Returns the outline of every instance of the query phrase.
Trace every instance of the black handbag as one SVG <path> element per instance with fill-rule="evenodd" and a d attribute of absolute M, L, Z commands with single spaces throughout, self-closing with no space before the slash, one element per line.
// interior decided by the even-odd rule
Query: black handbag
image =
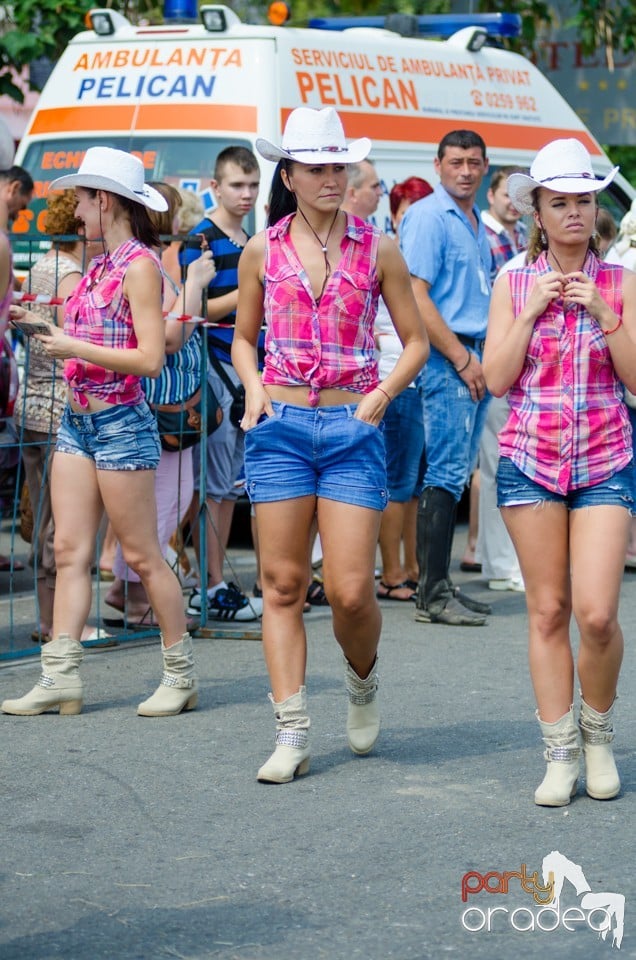
<path fill-rule="evenodd" d="M 223 412 L 218 400 L 209 383 L 206 380 L 207 399 L 206 424 L 202 420 L 201 387 L 187 400 L 172 404 L 155 404 L 152 408 L 155 413 L 162 449 L 173 452 L 190 448 L 215 431 L 223 420 Z"/>
<path fill-rule="evenodd" d="M 210 352 L 210 361 L 213 367 L 220 377 L 227 388 L 232 398 L 232 402 L 229 411 L 229 415 L 230 421 L 235 428 L 239 429 L 245 412 L 245 390 L 242 384 L 235 385 L 227 374 L 219 360 Z"/>

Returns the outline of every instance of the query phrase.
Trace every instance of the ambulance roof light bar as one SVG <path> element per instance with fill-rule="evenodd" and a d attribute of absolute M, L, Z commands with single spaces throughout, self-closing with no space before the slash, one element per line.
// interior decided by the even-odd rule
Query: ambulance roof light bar
<path fill-rule="evenodd" d="M 228 7 L 220 4 L 216 5 L 201 5 L 200 12 L 201 20 L 206 31 L 213 33 L 221 33 L 226 31 L 230 27 L 241 23 L 240 19 L 235 12 Z"/>
<path fill-rule="evenodd" d="M 486 31 L 487 37 L 514 37 L 519 35 L 521 30 L 521 19 L 518 14 L 508 13 L 489 13 L 487 14 L 453 14 L 425 15 L 391 14 L 386 16 L 352 17 L 327 17 L 310 19 L 308 24 L 310 28 L 334 31 L 340 31 L 363 27 L 387 29 L 405 36 L 430 36 L 448 38 L 468 27 L 479 28 Z"/>
<path fill-rule="evenodd" d="M 165 23 L 198 23 L 198 4 L 197 0 L 164 0 L 163 10 Z"/>
<path fill-rule="evenodd" d="M 114 10 L 108 9 L 95 8 L 90 10 L 86 15 L 85 20 L 86 26 L 100 36 L 109 36 L 114 34 L 119 28 L 132 26 L 126 17 Z"/>

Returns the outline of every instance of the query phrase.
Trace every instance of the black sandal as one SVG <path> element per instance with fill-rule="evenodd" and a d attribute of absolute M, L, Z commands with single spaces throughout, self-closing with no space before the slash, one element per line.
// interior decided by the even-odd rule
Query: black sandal
<path fill-rule="evenodd" d="M 415 599 L 415 593 L 406 581 L 393 585 L 389 585 L 381 579 L 378 584 L 378 590 L 376 590 L 376 597 L 379 599 L 389 600 L 397 602 L 410 602 Z M 408 597 L 394 595 L 394 591 L 408 589 L 410 592 Z"/>
<path fill-rule="evenodd" d="M 323 586 L 318 580 L 312 580 L 312 581 L 307 590 L 306 601 L 313 606 L 329 606 L 329 602 L 324 590 Z"/>

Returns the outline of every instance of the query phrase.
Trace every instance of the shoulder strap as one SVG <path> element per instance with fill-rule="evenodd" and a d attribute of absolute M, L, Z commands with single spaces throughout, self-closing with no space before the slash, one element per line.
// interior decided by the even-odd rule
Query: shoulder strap
<path fill-rule="evenodd" d="M 227 374 L 222 364 L 214 354 L 213 351 L 208 351 L 210 363 L 218 374 L 230 393 L 234 401 L 237 401 L 241 396 L 241 394 Z"/>

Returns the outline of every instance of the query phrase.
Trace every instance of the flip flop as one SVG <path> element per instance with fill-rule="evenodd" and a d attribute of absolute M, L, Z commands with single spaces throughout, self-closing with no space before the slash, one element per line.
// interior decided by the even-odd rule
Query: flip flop
<path fill-rule="evenodd" d="M 378 590 L 376 590 L 376 595 L 378 599 L 384 599 L 391 600 L 395 602 L 410 602 L 414 600 L 415 596 L 409 585 L 405 582 L 394 585 L 387 585 L 384 581 L 380 580 L 378 584 Z M 409 596 L 393 596 L 392 594 L 398 590 L 409 590 Z M 380 592 L 381 589 L 386 592 Z"/>
<path fill-rule="evenodd" d="M 477 562 L 473 562 L 461 560 L 460 565 L 460 570 L 464 572 L 475 573 L 482 573 L 482 564 Z"/>

